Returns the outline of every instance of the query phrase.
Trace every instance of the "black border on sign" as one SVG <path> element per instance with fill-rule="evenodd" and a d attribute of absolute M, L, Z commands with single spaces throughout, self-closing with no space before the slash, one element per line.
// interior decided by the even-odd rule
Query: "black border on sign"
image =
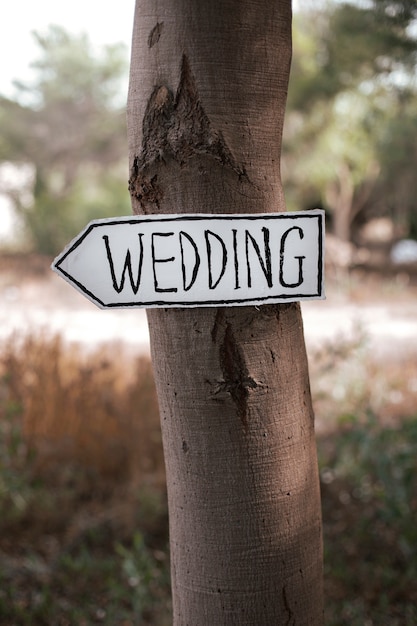
<path fill-rule="evenodd" d="M 319 299 L 324 297 L 323 288 L 323 269 L 324 265 L 323 252 L 323 232 L 324 213 L 321 209 L 310 212 L 247 215 L 239 214 L 185 214 L 173 216 L 165 215 L 153 215 L 97 220 L 90 222 L 83 232 L 71 242 L 66 250 L 59 255 L 52 264 L 52 268 L 59 272 L 67 281 L 75 286 L 83 294 L 102 308 L 179 308 L 188 307 L 192 308 L 234 305 L 259 305 L 273 303 L 297 301 L 305 299 Z M 169 222 L 217 220 L 221 221 L 242 220 L 250 221 L 283 219 L 288 220 L 294 220 L 301 218 L 318 219 L 318 251 L 317 274 L 317 293 L 279 294 L 256 298 L 241 298 L 225 300 L 210 300 L 173 302 L 164 300 L 105 303 L 61 267 L 61 263 L 80 245 L 93 229 L 105 226 L 112 226 L 122 224 L 137 224 L 153 222 Z"/>

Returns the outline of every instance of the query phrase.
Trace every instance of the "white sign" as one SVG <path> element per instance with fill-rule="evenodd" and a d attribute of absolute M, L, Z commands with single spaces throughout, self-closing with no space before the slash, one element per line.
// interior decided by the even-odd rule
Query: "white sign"
<path fill-rule="evenodd" d="M 53 262 L 52 269 L 60 275 L 100 308 L 155 307 L 178 307 L 256 305 L 324 298 L 323 272 L 324 260 L 324 212 L 319 210 L 305 212 L 244 215 L 238 214 L 218 215 L 194 214 L 127 217 L 92 221 Z"/>

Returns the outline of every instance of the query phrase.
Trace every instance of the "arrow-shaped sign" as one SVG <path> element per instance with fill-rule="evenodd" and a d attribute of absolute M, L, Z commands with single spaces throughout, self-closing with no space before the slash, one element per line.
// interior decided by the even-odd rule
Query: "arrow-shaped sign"
<path fill-rule="evenodd" d="M 115 307 L 180 307 L 253 305 L 314 299 L 323 299 L 324 212 L 319 210 L 305 212 L 250 215 L 214 215 L 196 214 L 126 217 L 92 221 L 53 262 L 52 269 L 60 275 L 100 308 Z"/>

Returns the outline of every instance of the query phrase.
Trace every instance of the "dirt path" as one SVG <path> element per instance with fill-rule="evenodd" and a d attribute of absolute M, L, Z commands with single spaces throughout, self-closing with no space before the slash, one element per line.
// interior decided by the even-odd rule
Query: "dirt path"
<path fill-rule="evenodd" d="M 120 342 L 137 351 L 149 351 L 146 315 L 143 310 L 100 310 L 83 297 L 49 269 L 47 262 L 34 258 L 18 263 L 0 264 L 0 340 L 14 332 L 19 334 L 36 332 L 61 333 L 68 341 L 79 342 L 87 347 L 93 347 L 102 342 Z M 358 285 L 354 299 L 348 297 L 339 287 L 327 287 L 327 300 L 306 302 L 302 306 L 307 347 L 311 350 L 325 342 L 348 338 L 360 334 L 367 339 L 369 348 L 378 357 L 382 355 L 399 356 L 412 353 L 417 354 L 417 291 L 415 287 L 402 287 L 394 281 L 381 286 Z"/>

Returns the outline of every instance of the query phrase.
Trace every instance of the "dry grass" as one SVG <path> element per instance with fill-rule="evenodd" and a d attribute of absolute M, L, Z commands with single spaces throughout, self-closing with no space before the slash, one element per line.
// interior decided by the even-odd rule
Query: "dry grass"
<path fill-rule="evenodd" d="M 31 449 L 35 449 L 39 469 L 72 459 L 94 470 L 105 480 L 129 479 L 139 483 L 152 477 L 153 481 L 163 485 L 164 471 L 157 401 L 151 366 L 148 358 L 124 359 L 120 346 L 107 346 L 87 356 L 74 346 L 63 345 L 61 337 L 28 337 L 21 342 L 13 338 L 6 343 L 1 354 L 0 370 L 6 383 L 2 392 L 8 394 L 5 405 L 21 407 L 22 434 L 25 442 Z"/>
<path fill-rule="evenodd" d="M 145 358 L 124 358 L 119 346 L 108 346 L 90 355 L 63 344 L 60 337 L 12 338 L 2 346 L 0 357 L 0 506 L 3 513 L 0 519 L 0 623 L 9 626 L 13 624 L 124 624 L 168 624 L 170 609 L 167 540 L 167 518 L 164 468 L 157 402 L 150 361 Z"/>
<path fill-rule="evenodd" d="M 9 340 L 0 349 L 0 625 L 101 624 L 129 626 L 135 624 L 164 626 L 170 623 L 167 515 L 164 484 L 164 467 L 156 397 L 150 360 L 124 355 L 120 347 L 108 345 L 90 355 L 66 344 L 58 337 L 43 336 Z M 321 475 L 325 542 L 325 581 L 328 626 L 413 626 L 417 621 L 417 564 L 415 518 L 417 511 L 417 361 L 411 357 L 401 362 L 392 359 L 381 364 L 370 358 L 365 336 L 359 331 L 355 339 L 327 346 L 311 356 L 311 379 L 319 431 L 318 443 Z"/>

